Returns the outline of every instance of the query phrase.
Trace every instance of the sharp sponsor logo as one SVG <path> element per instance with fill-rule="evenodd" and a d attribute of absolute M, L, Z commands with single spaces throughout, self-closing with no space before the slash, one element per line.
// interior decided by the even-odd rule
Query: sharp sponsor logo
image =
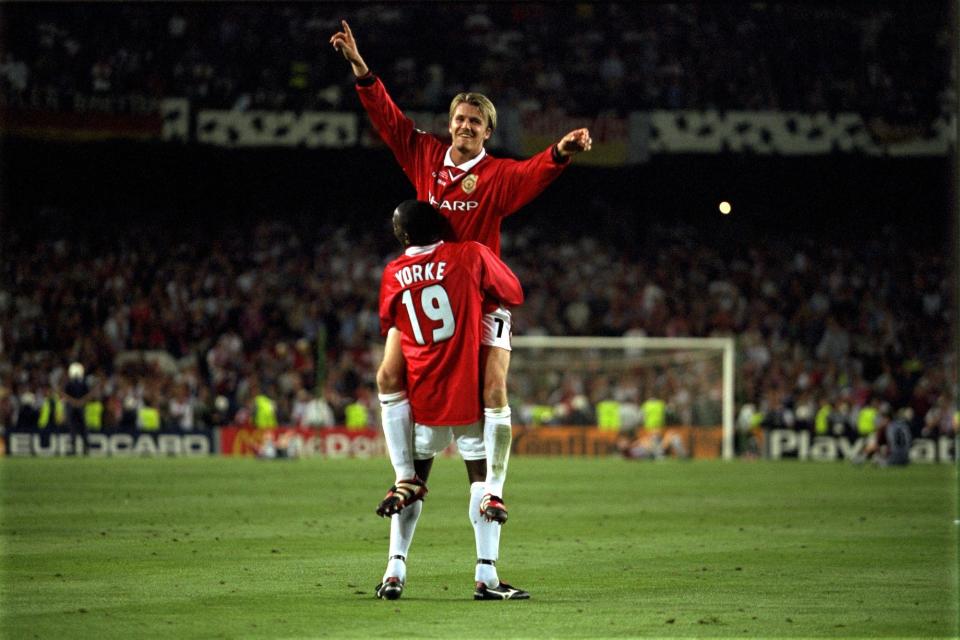
<path fill-rule="evenodd" d="M 211 439 L 207 435 L 193 434 L 100 434 L 94 433 L 88 435 L 89 448 L 87 454 L 92 457 L 134 457 L 179 456 L 193 457 L 211 455 L 212 451 Z M 54 457 L 81 453 L 83 445 L 80 437 L 69 434 L 47 434 L 13 433 L 7 437 L 7 455 L 13 457 Z"/>
<path fill-rule="evenodd" d="M 453 201 L 444 200 L 440 201 L 431 193 L 429 196 L 429 203 L 440 210 L 457 211 L 471 211 L 479 207 L 479 203 L 476 201 L 461 201 L 457 200 Z"/>
<path fill-rule="evenodd" d="M 862 454 L 868 441 L 862 437 L 852 441 L 844 437 L 826 436 L 813 436 L 808 432 L 799 432 L 788 430 L 771 430 L 767 435 L 767 456 L 771 459 L 793 458 L 801 460 L 824 461 L 849 460 Z M 914 439 L 910 449 L 910 461 L 916 463 L 954 463 L 956 459 L 956 445 L 954 439 L 949 437 L 941 437 L 937 440 L 922 438 Z"/>

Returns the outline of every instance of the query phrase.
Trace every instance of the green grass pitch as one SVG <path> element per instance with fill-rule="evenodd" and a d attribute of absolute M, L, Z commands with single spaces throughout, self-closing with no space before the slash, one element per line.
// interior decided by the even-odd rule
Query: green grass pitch
<path fill-rule="evenodd" d="M 513 457 L 506 493 L 512 519 L 503 528 L 500 577 L 532 592 L 529 602 L 473 602 L 473 532 L 467 520 L 468 480 L 458 458 L 438 459 L 409 561 L 407 590 L 399 602 L 377 601 L 372 594 L 385 566 L 389 524 L 373 513 L 392 477 L 387 459 L 270 461 L 243 459 L 0 459 L 2 559 L 0 638 L 360 638 L 841 637 L 957 637 L 957 469 L 946 465 L 895 469 L 827 463 L 769 462 L 634 462 L 617 459 Z"/>

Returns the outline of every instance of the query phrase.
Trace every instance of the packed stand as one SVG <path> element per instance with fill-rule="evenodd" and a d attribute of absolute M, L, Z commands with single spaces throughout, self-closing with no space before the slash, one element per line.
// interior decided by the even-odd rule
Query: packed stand
<path fill-rule="evenodd" d="M 15 3 L 2 6 L 6 35 L 0 48 L 2 95 L 7 107 L 55 110 L 148 111 L 163 97 L 189 97 L 197 107 L 229 109 L 355 110 L 349 74 L 326 42 L 344 17 L 352 22 L 377 73 L 383 76 L 398 103 L 407 109 L 445 112 L 450 96 L 466 88 L 488 92 L 502 103 L 537 112 L 562 111 L 577 117 L 642 109 L 852 111 L 900 124 L 925 125 L 953 108 L 950 96 L 952 43 L 948 3 L 874 3 L 807 6 L 795 3 L 495 3 L 322 4 L 280 3 Z"/>
<path fill-rule="evenodd" d="M 6 235 L 0 287 L 0 422 L 6 429 L 37 428 L 43 401 L 57 396 L 67 382 L 70 363 L 81 363 L 95 397 L 103 402 L 103 429 L 137 428 L 137 411 L 144 406 L 157 410 L 164 430 L 205 430 L 220 424 L 280 424 L 377 426 L 375 371 L 382 355 L 376 304 L 383 265 L 397 250 L 386 229 L 356 233 L 343 228 L 275 221 L 226 226 L 204 237 L 183 237 L 161 250 L 153 241 L 158 229 L 136 224 L 121 226 L 113 238 Z M 766 427 L 810 428 L 817 410 L 829 403 L 836 420 L 854 425 L 862 407 L 911 412 L 915 435 L 954 434 L 951 287 L 946 258 L 887 229 L 856 244 L 827 243 L 817 238 L 717 238 L 690 226 L 676 225 L 646 227 L 643 240 L 619 243 L 612 238 L 544 239 L 533 225 L 504 235 L 504 256 L 524 284 L 528 299 L 515 313 L 515 334 L 561 335 L 735 336 L 737 341 L 736 407 L 750 407 Z M 695 367 L 680 376 L 667 370 L 614 380 L 605 375 L 558 374 L 549 389 L 526 389 L 519 374 L 510 397 L 522 422 L 596 424 L 598 403 L 609 398 L 640 402 L 656 388 L 678 422 L 717 424 L 716 410 L 694 406 L 718 387 L 716 371 Z M 532 412 L 543 404 L 555 411 L 547 419 Z M 56 420 L 56 411 L 47 410 L 47 425 Z"/>

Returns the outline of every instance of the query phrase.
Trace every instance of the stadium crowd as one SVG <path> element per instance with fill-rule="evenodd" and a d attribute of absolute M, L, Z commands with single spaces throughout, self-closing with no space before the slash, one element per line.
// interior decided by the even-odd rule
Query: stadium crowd
<path fill-rule="evenodd" d="M 134 408 L 158 408 L 164 428 L 191 430 L 227 423 L 374 426 L 378 416 L 373 380 L 382 347 L 377 316 L 377 297 L 383 265 L 397 251 L 386 232 L 354 234 L 341 227 L 311 227 L 278 220 L 224 226 L 212 235 L 158 248 L 153 239 L 160 230 L 131 223 L 111 238 L 5 236 L 0 296 L 0 422 L 7 429 L 36 428 L 41 404 L 61 393 L 71 361 L 83 364 L 96 397 L 104 402 L 103 428 L 130 427 Z M 730 241 L 682 224 L 647 227 L 642 240 L 620 246 L 609 238 L 543 239 L 532 225 L 504 235 L 504 257 L 524 283 L 528 299 L 515 313 L 516 334 L 694 336 L 733 335 L 737 341 L 737 407 L 752 406 L 758 424 L 810 429 L 821 406 L 831 405 L 831 424 L 845 423 L 855 431 L 861 408 L 911 410 L 916 435 L 953 434 L 950 282 L 944 257 L 898 237 L 891 229 L 849 245 L 794 238 Z M 636 378 L 637 386 L 577 374 L 556 376 L 554 389 L 531 389 L 518 374 L 512 394 L 520 421 L 596 425 L 596 407 L 601 400 L 642 401 L 652 392 L 662 393 L 674 422 L 698 422 L 695 402 L 718 387 L 716 372 L 694 372 L 684 385 L 667 369 Z M 552 409 L 546 417 L 535 410 L 543 404 Z M 47 411 L 48 425 L 56 421 L 56 411 Z"/>
<path fill-rule="evenodd" d="M 576 116 L 654 108 L 675 109 L 853 111 L 899 124 L 926 125 L 947 108 L 951 46 L 947 3 L 847 3 L 810 5 L 797 3 L 496 3 L 321 4 L 287 3 L 15 3 L 2 6 L 6 34 L 0 47 L 0 95 L 8 108 L 124 111 L 149 110 L 162 97 L 190 97 L 198 107 L 229 109 L 354 109 L 349 76 L 325 44 L 343 17 L 355 24 L 371 63 L 390 86 L 395 99 L 407 109 L 442 111 L 466 78 L 475 90 L 498 96 L 501 103 L 537 111 L 561 110 Z"/>
<path fill-rule="evenodd" d="M 326 42 L 343 17 L 351 19 L 369 61 L 404 109 L 443 112 L 463 82 L 494 97 L 498 105 L 536 112 L 586 115 L 647 109 L 854 111 L 899 124 L 925 126 L 951 106 L 952 46 L 946 3 L 728 3 L 500 3 L 383 4 L 229 3 L 6 3 L 0 6 L 0 118 L 8 111 L 155 113 L 157 99 L 186 96 L 199 108 L 357 110 L 351 75 Z M 158 247 L 154 238 L 171 234 L 142 222 L 123 222 L 106 238 L 88 234 L 24 234 L 14 227 L 0 235 L 0 426 L 30 429 L 64 420 L 56 405 L 71 363 L 80 363 L 102 408 L 102 428 L 137 428 L 141 409 L 157 410 L 161 428 L 188 430 L 235 423 L 366 426 L 379 419 L 373 374 L 381 358 L 376 296 L 383 265 L 396 250 L 388 228 L 356 235 L 341 227 L 262 219 L 259 223 L 222 225 L 213 233 Z M 504 258 L 515 269 L 529 296 L 515 316 L 515 333 L 561 335 L 735 336 L 738 344 L 737 407 L 751 408 L 748 423 L 812 429 L 827 405 L 830 424 L 855 433 L 864 408 L 895 413 L 909 408 L 915 435 L 956 433 L 950 341 L 952 294 L 945 253 L 909 243 L 892 228 L 862 234 L 854 244 L 816 237 L 717 237 L 693 226 L 643 224 L 643 229 L 589 230 L 580 237 L 546 238 L 531 224 L 504 233 Z M 511 377 L 514 416 L 527 423 L 595 424 L 598 404 L 611 398 L 628 404 L 661 393 L 676 423 L 715 423 L 716 407 L 697 406 L 698 399 L 715 399 L 717 372 L 696 368 L 616 381 L 567 372 L 552 376 L 550 388 L 535 388 L 523 374 Z M 634 220 L 628 205 L 592 202 L 582 219 Z"/>

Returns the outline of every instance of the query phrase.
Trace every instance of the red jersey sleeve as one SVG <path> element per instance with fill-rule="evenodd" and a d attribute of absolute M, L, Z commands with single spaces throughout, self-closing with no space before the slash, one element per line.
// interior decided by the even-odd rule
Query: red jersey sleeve
<path fill-rule="evenodd" d="M 469 243 L 476 248 L 482 265 L 480 282 L 481 290 L 487 300 L 494 299 L 501 305 L 505 307 L 514 307 L 520 305 L 524 299 L 523 290 L 517 277 L 508 266 L 487 247 L 475 242 Z"/>
<path fill-rule="evenodd" d="M 535 198 L 569 166 L 570 162 L 558 162 L 553 158 L 552 145 L 543 151 L 525 160 L 502 159 L 499 194 L 502 199 L 498 207 L 501 216 L 505 217 L 517 211 Z"/>
<path fill-rule="evenodd" d="M 366 85 L 357 84 L 356 89 L 362 105 L 369 116 L 374 127 L 384 142 L 391 150 L 410 181 L 416 186 L 418 178 L 418 166 L 424 156 L 421 152 L 421 148 L 443 147 L 442 143 L 434 136 L 415 128 L 414 122 L 406 116 L 394 102 L 380 79 L 376 76 L 372 84 Z"/>

